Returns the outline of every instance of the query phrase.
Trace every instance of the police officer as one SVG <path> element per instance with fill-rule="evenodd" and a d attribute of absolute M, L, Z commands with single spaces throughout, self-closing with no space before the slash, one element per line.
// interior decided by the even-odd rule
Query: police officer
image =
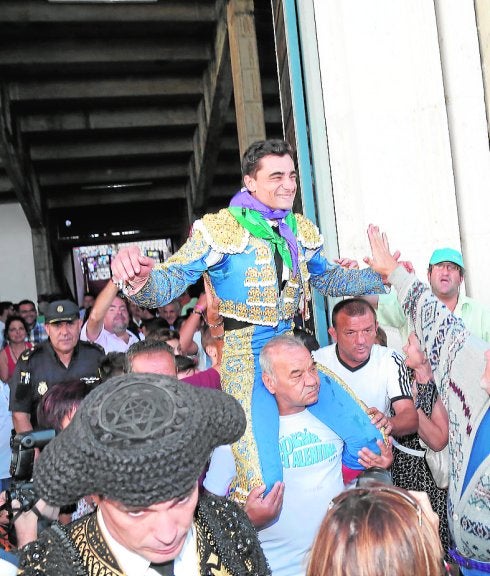
<path fill-rule="evenodd" d="M 98 363 L 104 355 L 103 349 L 95 344 L 79 341 L 81 325 L 78 306 L 74 302 L 67 300 L 58 300 L 49 304 L 45 314 L 46 329 L 49 340 L 22 354 L 18 362 L 14 373 L 9 382 L 11 388 L 10 405 L 13 415 L 14 426 L 17 433 L 32 430 L 37 424 L 36 413 L 37 405 L 40 399 L 52 385 L 59 382 L 83 378 L 94 379 L 98 377 Z"/>

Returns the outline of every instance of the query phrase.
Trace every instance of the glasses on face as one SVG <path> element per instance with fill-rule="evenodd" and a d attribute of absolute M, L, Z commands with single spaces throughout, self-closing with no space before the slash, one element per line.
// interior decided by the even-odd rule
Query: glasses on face
<path fill-rule="evenodd" d="M 440 262 L 442 263 L 434 264 L 433 267 L 439 270 L 447 269 L 449 272 L 453 272 L 461 270 L 460 269 L 460 267 L 456 264 L 449 262 Z"/>
<path fill-rule="evenodd" d="M 364 498 L 368 497 L 372 494 L 381 493 L 388 493 L 400 498 L 407 502 L 413 507 L 416 512 L 419 526 L 422 526 L 422 509 L 416 499 L 407 492 L 388 485 L 374 485 L 367 487 L 350 489 L 342 493 L 333 499 L 329 507 L 329 511 L 343 502 L 346 498 L 355 494 L 360 498 Z"/>

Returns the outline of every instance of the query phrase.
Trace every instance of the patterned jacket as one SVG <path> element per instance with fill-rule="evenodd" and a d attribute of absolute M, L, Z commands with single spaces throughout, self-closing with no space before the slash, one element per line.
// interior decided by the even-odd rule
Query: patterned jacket
<path fill-rule="evenodd" d="M 201 497 L 195 514 L 194 525 L 196 529 L 199 571 L 202 576 L 270 576 L 270 570 L 259 543 L 257 535 L 246 514 L 236 504 L 222 497 L 207 495 Z M 101 532 L 95 512 L 67 526 L 56 523 L 51 528 L 44 530 L 38 540 L 23 547 L 18 574 L 25 576 L 124 576 Z"/>
<path fill-rule="evenodd" d="M 449 418 L 449 448 L 450 456 L 448 510 L 449 529 L 460 553 L 467 557 L 486 562 L 490 561 L 490 449 L 490 442 L 486 439 L 487 454 L 463 490 L 463 485 L 475 438 L 479 426 L 490 407 L 490 396 L 479 385 L 485 367 L 484 354 L 489 345 L 468 332 L 461 319 L 457 318 L 432 293 L 428 287 L 406 272 L 401 266 L 388 278 L 397 290 L 399 299 L 411 325 L 415 330 L 420 341 L 424 346 L 432 368 L 439 393 L 447 409 Z"/>
<path fill-rule="evenodd" d="M 323 239 L 315 225 L 302 215 L 296 213 L 299 273 L 288 279 L 284 288 L 280 290 L 275 264 L 273 251 L 268 241 L 257 238 L 239 224 L 226 208 L 215 214 L 209 214 L 194 223 L 192 235 L 177 253 L 162 264 L 156 266 L 145 286 L 132 298 L 141 306 L 151 308 L 162 305 L 181 295 L 187 286 L 197 281 L 204 272 L 208 272 L 215 291 L 221 301 L 220 313 L 225 317 L 260 325 L 275 326 L 282 320 L 291 320 L 298 309 L 303 310 L 305 302 L 310 300 L 309 282 L 324 295 L 338 296 L 382 293 L 384 289 L 380 276 L 370 269 L 358 270 L 347 270 L 338 265 L 333 265 L 326 259 L 323 248 Z"/>

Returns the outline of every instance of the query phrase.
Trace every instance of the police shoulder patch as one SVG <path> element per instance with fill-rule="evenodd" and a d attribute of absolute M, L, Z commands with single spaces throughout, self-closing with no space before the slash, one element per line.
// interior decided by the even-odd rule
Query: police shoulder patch
<path fill-rule="evenodd" d="M 35 354 L 38 349 L 39 348 L 33 347 L 35 348 L 27 349 L 21 353 L 20 359 L 24 361 L 28 360 L 34 354 Z"/>

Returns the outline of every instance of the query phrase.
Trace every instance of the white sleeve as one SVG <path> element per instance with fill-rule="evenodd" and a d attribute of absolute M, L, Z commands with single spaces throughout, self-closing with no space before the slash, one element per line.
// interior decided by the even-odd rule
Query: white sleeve
<path fill-rule="evenodd" d="M 218 447 L 213 451 L 210 462 L 209 468 L 203 481 L 203 485 L 206 490 L 218 496 L 226 496 L 231 482 L 236 474 L 236 469 L 234 460 L 232 450 L 230 445 L 223 445 Z"/>
<path fill-rule="evenodd" d="M 387 384 L 387 390 L 390 401 L 405 398 L 412 398 L 410 376 L 404 361 L 403 357 L 394 350 L 391 350 L 391 354 L 388 356 L 387 375 L 388 379 Z"/>
<path fill-rule="evenodd" d="M 82 327 L 80 334 L 80 340 L 95 343 L 106 349 L 107 345 L 107 338 L 108 332 L 103 326 L 98 336 L 95 340 L 89 340 L 87 333 L 87 322 Z"/>

